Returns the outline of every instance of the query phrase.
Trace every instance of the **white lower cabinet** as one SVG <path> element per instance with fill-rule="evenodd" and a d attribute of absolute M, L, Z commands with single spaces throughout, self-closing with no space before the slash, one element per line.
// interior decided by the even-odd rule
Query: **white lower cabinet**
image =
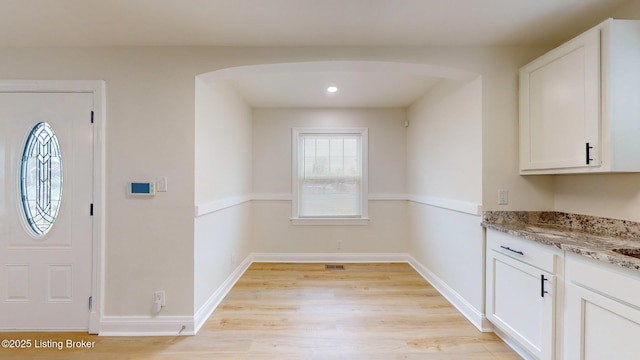
<path fill-rule="evenodd" d="M 565 304 L 566 326 L 564 334 L 565 344 L 564 358 L 568 360 L 596 360 L 600 359 L 623 360 L 640 359 L 640 276 L 623 269 L 618 269 L 570 254 L 568 254 L 566 265 L 566 295 Z"/>
<path fill-rule="evenodd" d="M 518 347 L 526 352 L 523 356 L 538 359 L 555 359 L 556 302 L 558 297 L 557 275 L 562 261 L 562 252 L 533 242 L 488 229 L 487 234 L 486 301 L 487 318 L 493 323 L 497 330 L 516 343 Z"/>
<path fill-rule="evenodd" d="M 487 228 L 486 269 L 486 315 L 500 335 L 526 359 L 586 360 L 640 360 L 640 273 L 572 253 L 563 251 Z"/>

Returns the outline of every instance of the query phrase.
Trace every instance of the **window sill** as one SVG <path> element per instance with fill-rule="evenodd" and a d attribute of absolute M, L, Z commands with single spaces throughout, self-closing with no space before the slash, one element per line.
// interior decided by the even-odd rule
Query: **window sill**
<path fill-rule="evenodd" d="M 332 226 L 341 225 L 354 226 L 352 225 L 358 226 L 369 225 L 369 218 L 291 218 L 290 220 L 292 225 L 311 225 Z"/>

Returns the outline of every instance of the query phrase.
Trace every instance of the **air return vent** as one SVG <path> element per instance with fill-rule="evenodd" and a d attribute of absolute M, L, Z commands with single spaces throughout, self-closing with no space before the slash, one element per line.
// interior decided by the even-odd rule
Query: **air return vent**
<path fill-rule="evenodd" d="M 344 265 L 338 264 L 326 264 L 325 267 L 326 270 L 345 270 L 345 269 Z"/>

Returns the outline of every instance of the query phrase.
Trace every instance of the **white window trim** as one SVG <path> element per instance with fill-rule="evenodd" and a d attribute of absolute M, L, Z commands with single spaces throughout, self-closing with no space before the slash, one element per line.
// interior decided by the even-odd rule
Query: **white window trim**
<path fill-rule="evenodd" d="M 291 140 L 292 152 L 292 184 L 292 214 L 291 223 L 294 225 L 368 225 L 369 221 L 368 214 L 368 128 L 292 128 L 292 136 Z M 362 203 L 361 205 L 362 213 L 360 217 L 339 217 L 317 218 L 300 218 L 299 215 L 298 172 L 299 157 L 298 150 L 298 137 L 305 134 L 333 134 L 338 135 L 342 134 L 347 135 L 359 134 L 362 138 Z"/>

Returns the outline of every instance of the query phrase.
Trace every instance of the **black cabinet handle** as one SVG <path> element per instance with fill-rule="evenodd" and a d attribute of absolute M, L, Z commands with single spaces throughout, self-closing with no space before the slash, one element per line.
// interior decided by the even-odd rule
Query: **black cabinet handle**
<path fill-rule="evenodd" d="M 541 297 L 544 298 L 545 294 L 549 292 L 547 291 L 545 291 L 544 282 L 548 280 L 544 276 L 544 274 L 543 273 L 540 277 L 541 285 Z"/>
<path fill-rule="evenodd" d="M 586 145 L 586 164 L 589 165 L 592 160 L 593 162 L 593 160 L 590 155 L 590 150 L 594 148 L 593 147 L 589 145 L 591 144 L 587 142 Z"/>
<path fill-rule="evenodd" d="M 524 253 L 521 251 L 516 250 L 509 248 L 511 247 L 504 246 L 500 246 L 501 248 L 518 254 L 524 256 Z"/>

